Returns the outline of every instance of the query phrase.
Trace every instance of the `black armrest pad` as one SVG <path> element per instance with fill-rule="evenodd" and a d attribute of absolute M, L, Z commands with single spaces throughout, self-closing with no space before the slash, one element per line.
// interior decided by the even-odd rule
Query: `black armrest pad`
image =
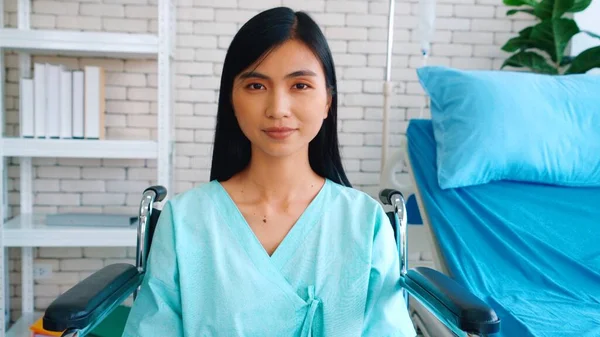
<path fill-rule="evenodd" d="M 426 291 L 454 314 L 456 315 L 458 326 L 461 330 L 472 333 L 481 334 L 488 334 L 498 332 L 500 327 L 500 321 L 495 312 L 491 307 L 455 281 L 443 274 L 435 270 L 424 267 L 417 267 L 408 271 L 407 277 Z"/>
<path fill-rule="evenodd" d="M 126 293 L 134 290 L 141 281 L 142 276 L 133 265 L 121 263 L 107 266 L 91 275 L 67 291 L 52 302 L 46 310 L 43 320 L 43 328 L 50 331 L 63 331 L 69 328 L 82 329 L 92 323 L 108 309 L 114 306 L 116 301 L 120 300 Z"/>

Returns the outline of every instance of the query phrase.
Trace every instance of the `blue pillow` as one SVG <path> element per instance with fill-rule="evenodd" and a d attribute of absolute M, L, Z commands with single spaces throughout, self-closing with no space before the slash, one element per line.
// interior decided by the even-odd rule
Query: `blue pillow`
<path fill-rule="evenodd" d="M 523 72 L 473 70 L 469 71 L 437 66 L 429 66 L 417 69 L 419 81 L 431 100 L 431 117 L 436 141 L 438 182 L 442 189 L 461 187 L 486 183 L 497 180 L 508 180 L 568 186 L 600 186 L 600 76 L 588 74 L 564 75 L 554 76 Z"/>

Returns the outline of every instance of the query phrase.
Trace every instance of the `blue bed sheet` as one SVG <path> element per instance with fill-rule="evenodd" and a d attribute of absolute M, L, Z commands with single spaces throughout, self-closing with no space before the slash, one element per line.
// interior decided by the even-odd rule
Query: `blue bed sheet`
<path fill-rule="evenodd" d="M 483 185 L 445 190 L 440 189 L 436 178 L 435 145 L 431 120 L 412 120 L 407 131 L 409 154 L 413 170 L 431 226 L 451 276 L 494 308 L 502 320 L 500 337 L 600 337 L 600 188 L 570 188 L 547 185 L 500 181 Z"/>

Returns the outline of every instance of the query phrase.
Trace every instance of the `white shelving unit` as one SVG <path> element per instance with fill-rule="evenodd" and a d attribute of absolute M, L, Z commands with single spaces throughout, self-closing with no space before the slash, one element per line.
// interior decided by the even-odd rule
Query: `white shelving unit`
<path fill-rule="evenodd" d="M 22 52 L 33 53 L 40 55 L 55 55 L 58 51 L 61 55 L 84 56 L 97 56 L 127 58 L 141 58 L 156 57 L 159 50 L 159 39 L 157 35 L 143 34 L 131 34 L 96 32 L 89 32 L 57 30 L 31 30 L 15 28 L 5 28 L 0 33 L 0 47 Z"/>
<path fill-rule="evenodd" d="M 158 34 L 138 34 L 31 29 L 30 24 L 31 0 L 18 0 L 18 28 L 5 28 L 4 17 L 4 0 L 0 0 L 0 170 L 2 174 L 0 181 L 0 220 L 2 224 L 0 231 L 0 274 L 4 280 L 0 284 L 0 337 L 26 337 L 30 335 L 29 326 L 42 314 L 34 311 L 33 247 L 87 247 L 91 246 L 122 247 L 132 247 L 136 245 L 136 230 L 112 227 L 103 228 L 46 226 L 43 215 L 33 214 L 32 158 L 39 157 L 157 159 L 157 182 L 172 191 L 173 183 L 173 166 L 174 150 L 172 113 L 174 104 L 173 61 L 175 46 L 175 7 L 171 0 L 158 0 Z M 157 60 L 158 88 L 158 139 L 154 141 L 116 140 L 38 139 L 31 139 L 5 136 L 5 90 L 5 74 L 4 51 L 19 52 L 20 78 L 31 78 L 31 55 L 48 55 L 147 59 L 151 58 Z M 6 331 L 9 308 L 6 247 L 20 247 L 22 256 L 22 317 Z M 8 213 L 6 160 L 9 156 L 20 159 L 20 213 L 15 216 Z"/>
<path fill-rule="evenodd" d="M 4 247 L 66 247 L 75 245 L 83 247 L 101 246 L 122 247 L 135 246 L 137 234 L 137 228 L 122 228 L 116 227 L 98 228 L 69 226 L 62 228 L 55 226 L 47 226 L 45 223 L 45 216 L 41 214 L 22 214 L 4 223 L 3 233 Z"/>
<path fill-rule="evenodd" d="M 4 157 L 52 157 L 56 158 L 60 157 L 75 158 L 119 158 L 142 159 L 156 159 L 158 156 L 158 142 L 154 141 L 116 140 L 108 140 L 96 141 L 72 139 L 36 139 L 14 138 L 0 138 L 0 145 L 4 150 Z"/>

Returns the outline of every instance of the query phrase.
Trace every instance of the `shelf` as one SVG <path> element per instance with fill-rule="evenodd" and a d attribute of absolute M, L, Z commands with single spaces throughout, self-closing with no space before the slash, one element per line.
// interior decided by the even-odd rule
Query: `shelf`
<path fill-rule="evenodd" d="M 129 228 L 119 227 L 63 226 L 49 226 L 45 225 L 45 216 L 37 214 L 32 215 L 28 214 L 22 214 L 6 222 L 3 227 L 3 236 L 4 246 L 9 247 L 119 247 L 135 247 L 137 243 L 137 226 L 133 226 Z"/>
<path fill-rule="evenodd" d="M 88 158 L 108 158 L 131 159 L 155 159 L 158 155 L 158 146 L 156 141 L 113 140 L 71 139 L 48 139 L 26 138 L 0 138 L 0 144 L 6 157 L 51 157 Z"/>
<path fill-rule="evenodd" d="M 156 58 L 158 54 L 158 36 L 146 34 L 113 33 L 85 31 L 51 30 L 2 28 L 0 32 L 0 48 L 36 54 L 46 54 L 53 55 L 107 57 L 140 58 L 146 57 L 151 58 Z"/>
<path fill-rule="evenodd" d="M 37 319 L 43 315 L 40 311 L 35 313 L 23 313 L 21 317 L 11 326 L 7 332 L 6 337 L 28 337 L 31 335 L 31 331 L 29 328 Z"/>

